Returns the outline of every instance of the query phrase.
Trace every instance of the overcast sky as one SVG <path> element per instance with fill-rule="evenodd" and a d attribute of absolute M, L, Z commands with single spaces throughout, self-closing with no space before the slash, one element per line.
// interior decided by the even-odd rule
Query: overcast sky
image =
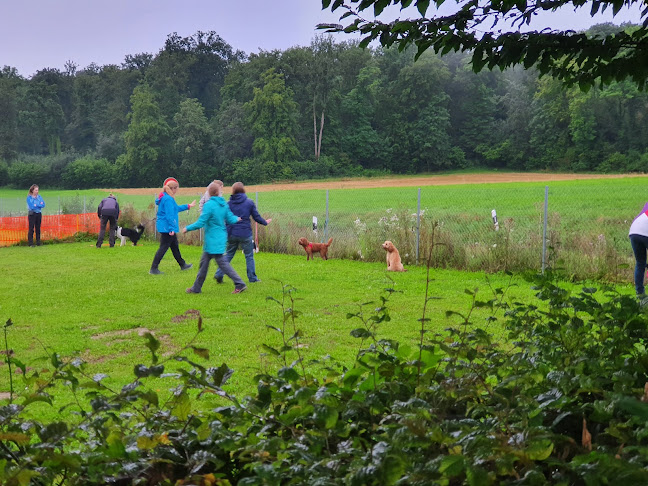
<path fill-rule="evenodd" d="M 157 54 L 169 34 L 176 32 L 183 37 L 191 36 L 198 31 L 214 31 L 233 47 L 247 53 L 308 45 L 317 33 L 315 27 L 317 23 L 337 22 L 340 15 L 321 10 L 321 0 L 7 0 L 0 11 L 0 66 L 14 66 L 22 76 L 29 77 L 42 68 L 63 68 L 67 60 L 74 61 L 81 69 L 93 62 L 99 65 L 112 64 L 120 65 L 128 54 L 148 53 Z M 617 24 L 628 21 L 639 23 L 640 16 L 638 7 L 631 11 L 625 10 L 614 18 L 609 14 L 591 19 L 586 8 L 576 13 L 568 9 L 555 14 L 545 15 L 532 27 L 538 29 L 545 27 L 580 30 L 599 22 L 612 21 Z M 339 35 L 338 40 L 350 38 Z"/>

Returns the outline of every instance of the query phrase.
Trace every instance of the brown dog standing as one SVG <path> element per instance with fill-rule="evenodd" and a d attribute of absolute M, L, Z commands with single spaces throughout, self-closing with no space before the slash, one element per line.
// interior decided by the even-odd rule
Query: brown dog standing
<path fill-rule="evenodd" d="M 397 271 L 402 272 L 407 271 L 403 266 L 401 260 L 399 252 L 396 248 L 391 241 L 387 240 L 382 244 L 382 248 L 387 251 L 386 259 L 387 265 L 387 271 Z"/>
<path fill-rule="evenodd" d="M 314 243 L 309 241 L 304 236 L 298 240 L 298 244 L 304 247 L 307 254 L 307 261 L 313 257 L 313 253 L 319 252 L 320 256 L 325 260 L 329 259 L 327 256 L 328 248 L 332 241 L 330 237 L 327 243 Z"/>

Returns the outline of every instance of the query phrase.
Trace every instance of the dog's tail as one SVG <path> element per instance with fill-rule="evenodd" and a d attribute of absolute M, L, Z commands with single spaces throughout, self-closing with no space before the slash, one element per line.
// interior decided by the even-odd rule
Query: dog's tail
<path fill-rule="evenodd" d="M 327 247 L 330 246 L 331 243 L 333 238 L 332 237 L 330 238 L 329 239 L 326 245 Z"/>

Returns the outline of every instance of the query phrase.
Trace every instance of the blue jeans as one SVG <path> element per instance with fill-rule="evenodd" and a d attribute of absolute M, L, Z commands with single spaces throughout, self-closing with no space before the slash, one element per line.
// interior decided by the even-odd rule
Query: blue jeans
<path fill-rule="evenodd" d="M 259 280 L 255 272 L 254 249 L 254 243 L 252 237 L 230 237 L 228 239 L 225 256 L 229 263 L 233 258 L 240 245 L 241 249 L 243 250 L 246 261 L 247 277 L 251 283 Z M 219 267 L 214 277 L 220 281 L 223 277 L 223 273 Z"/>
<path fill-rule="evenodd" d="M 191 288 L 194 293 L 200 293 L 208 272 L 209 265 L 212 258 L 215 259 L 218 266 L 218 270 L 232 279 L 236 289 L 241 289 L 246 287 L 246 285 L 237 273 L 232 267 L 224 254 L 211 254 L 203 252 L 201 257 L 199 270 L 195 281 Z"/>
<path fill-rule="evenodd" d="M 646 271 L 648 244 L 648 237 L 640 235 L 633 234 L 629 236 L 636 262 L 634 276 L 636 295 L 642 295 L 645 293 L 644 282 L 644 275 Z"/>

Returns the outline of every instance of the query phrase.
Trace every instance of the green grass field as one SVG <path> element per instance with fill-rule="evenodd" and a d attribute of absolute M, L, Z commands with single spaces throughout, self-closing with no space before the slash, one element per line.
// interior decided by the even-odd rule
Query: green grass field
<path fill-rule="evenodd" d="M 252 391 L 254 375 L 261 371 L 276 370 L 281 362 L 263 352 L 263 343 L 280 348 L 281 336 L 266 325 L 282 327 L 282 311 L 279 305 L 266 297 L 282 300 L 282 284 L 297 288 L 295 308 L 301 313 L 296 326 L 303 331 L 304 353 L 309 360 L 331 355 L 341 363 L 351 363 L 361 343 L 350 335 L 350 330 L 361 326 L 360 321 L 347 319 L 347 314 L 357 312 L 366 302 L 377 302 L 389 286 L 397 289 L 388 302 L 392 320 L 381 325 L 379 336 L 414 344 L 419 333 L 426 279 L 425 267 L 410 267 L 407 273 L 387 273 L 383 264 L 332 259 L 307 262 L 305 256 L 257 253 L 257 272 L 262 280 L 240 295 L 232 295 L 232 282 L 219 285 L 209 276 L 200 295 L 189 295 L 184 292 L 194 280 L 200 255 L 199 247 L 181 246 L 183 257 L 196 265 L 190 271 L 181 271 L 169 252 L 159 267 L 166 275 L 154 276 L 147 274 L 157 246 L 149 242 L 142 245 L 96 249 L 92 242 L 0 249 L 4 273 L 0 286 L 0 317 L 15 324 L 8 329 L 10 347 L 18 358 L 31 367 L 44 366 L 38 359 L 52 352 L 68 357 L 78 355 L 90 364 L 91 373 L 108 373 L 114 386 L 131 380 L 134 363 L 149 363 L 149 354 L 140 335 L 149 330 L 163 342 L 162 354 L 179 349 L 193 336 L 197 327 L 196 310 L 202 315 L 205 330 L 195 344 L 211 350 L 210 365 L 218 366 L 224 362 L 236 371 L 229 385 L 232 393 L 244 394 Z M 472 298 L 464 290 L 478 288 L 480 300 L 492 299 L 494 288 L 508 287 L 511 278 L 502 274 L 467 273 L 449 270 L 433 270 L 430 295 L 438 298 L 429 301 L 427 315 L 432 319 L 428 328 L 438 331 L 457 322 L 457 318 L 446 319 L 445 310 L 468 311 Z M 534 295 L 529 284 L 516 276 L 505 298 L 527 301 Z M 0 366 L 0 392 L 8 391 L 7 366 Z M 232 263 L 239 274 L 245 275 L 244 259 L 239 253 Z M 368 317 L 375 304 L 362 307 Z M 481 309 L 477 322 L 489 315 Z M 627 285 L 622 288 L 629 293 L 633 290 Z"/>

